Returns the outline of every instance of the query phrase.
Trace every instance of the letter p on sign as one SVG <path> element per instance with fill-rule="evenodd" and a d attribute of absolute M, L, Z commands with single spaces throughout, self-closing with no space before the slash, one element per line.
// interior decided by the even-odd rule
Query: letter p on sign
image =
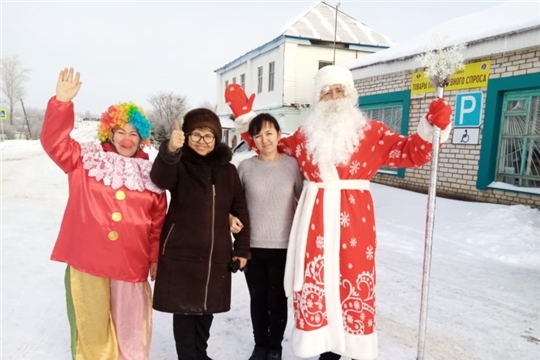
<path fill-rule="evenodd" d="M 454 127 L 479 127 L 481 123 L 482 104 L 483 94 L 482 92 L 470 92 L 468 93 L 462 93 L 456 95 L 455 115 L 454 122 Z"/>

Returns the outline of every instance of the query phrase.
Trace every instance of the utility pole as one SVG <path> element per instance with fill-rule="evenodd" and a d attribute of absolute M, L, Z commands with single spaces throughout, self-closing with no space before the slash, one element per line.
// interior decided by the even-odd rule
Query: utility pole
<path fill-rule="evenodd" d="M 31 130 L 29 124 L 27 115 L 25 109 L 24 104 L 22 98 L 20 100 L 22 107 L 26 123 L 28 131 L 29 139 L 30 140 L 32 139 Z"/>
<path fill-rule="evenodd" d="M 339 0 L 336 6 L 335 21 L 334 39 L 333 54 L 333 63 L 331 64 L 335 65 L 336 49 L 337 28 L 338 20 L 338 10 L 340 6 L 340 2 L 342 2 Z"/>

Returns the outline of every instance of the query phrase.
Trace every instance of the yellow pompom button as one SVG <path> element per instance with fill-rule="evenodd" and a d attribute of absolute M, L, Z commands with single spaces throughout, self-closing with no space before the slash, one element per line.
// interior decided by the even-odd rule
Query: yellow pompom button
<path fill-rule="evenodd" d="M 112 215 L 112 220 L 116 222 L 118 222 L 122 220 L 122 217 L 123 219 L 122 213 L 118 212 L 113 212 Z"/>
<path fill-rule="evenodd" d="M 108 238 L 112 241 L 114 241 L 118 239 L 119 235 L 117 231 L 111 231 L 110 233 L 109 231 Z"/>
<path fill-rule="evenodd" d="M 119 200 L 124 200 L 126 197 L 126 195 L 124 191 L 120 190 L 119 189 L 116 193 L 116 199 Z"/>

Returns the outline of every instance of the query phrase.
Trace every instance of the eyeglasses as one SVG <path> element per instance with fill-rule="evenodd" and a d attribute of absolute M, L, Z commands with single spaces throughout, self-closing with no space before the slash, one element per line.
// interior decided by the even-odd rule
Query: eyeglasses
<path fill-rule="evenodd" d="M 200 142 L 201 138 L 206 144 L 211 144 L 215 139 L 215 137 L 214 136 L 209 134 L 202 136 L 201 134 L 195 133 L 190 133 L 189 135 L 192 141 L 196 142 L 196 143 Z"/>

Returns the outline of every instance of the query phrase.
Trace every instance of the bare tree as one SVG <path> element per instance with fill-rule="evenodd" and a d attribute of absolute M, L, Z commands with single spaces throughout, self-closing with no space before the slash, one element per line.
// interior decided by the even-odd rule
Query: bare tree
<path fill-rule="evenodd" d="M 15 56 L 3 57 L 0 64 L 2 76 L 1 74 L 2 81 L 1 88 L 8 101 L 9 113 L 8 113 L 10 125 L 13 125 L 13 115 L 15 106 L 21 99 L 25 92 L 25 83 L 29 78 L 30 69 L 24 68 L 22 60 L 16 54 Z"/>
<path fill-rule="evenodd" d="M 152 95 L 148 98 L 148 102 L 152 105 L 153 109 L 148 115 L 153 124 L 153 140 L 157 143 L 167 139 L 173 126 L 173 121 L 177 120 L 181 121 L 187 110 L 188 105 L 186 97 L 172 92 L 160 92 L 160 93 Z"/>
<path fill-rule="evenodd" d="M 45 114 L 45 109 L 35 108 L 27 108 L 26 111 L 28 119 L 31 132 L 34 138 L 39 138 L 39 137 L 43 123 Z"/>
<path fill-rule="evenodd" d="M 186 112 L 187 106 L 187 100 L 185 96 L 178 95 L 171 92 L 161 92 L 157 94 L 152 95 L 148 98 L 148 102 L 153 106 L 154 115 L 159 117 L 161 120 L 165 120 L 172 126 L 174 120 L 179 120 L 183 117 Z"/>

